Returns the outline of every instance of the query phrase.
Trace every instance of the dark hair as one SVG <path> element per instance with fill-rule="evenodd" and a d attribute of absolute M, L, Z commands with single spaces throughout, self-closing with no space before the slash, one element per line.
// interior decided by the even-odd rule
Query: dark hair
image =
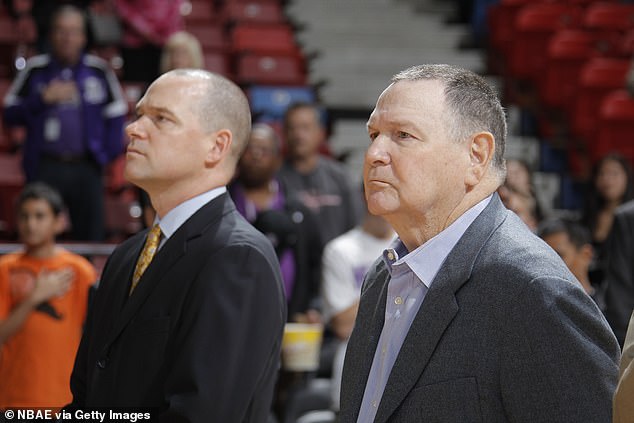
<path fill-rule="evenodd" d="M 446 116 L 449 127 L 449 133 L 457 143 L 480 131 L 489 131 L 495 139 L 495 150 L 492 162 L 493 167 L 499 172 L 502 179 L 505 174 L 505 162 L 504 157 L 507 129 L 504 110 L 496 93 L 484 78 L 471 71 L 444 64 L 427 64 L 411 67 L 400 72 L 392 77 L 391 82 L 396 84 L 400 81 L 437 80 L 444 84 L 444 93 L 447 107 Z"/>
<path fill-rule="evenodd" d="M 56 24 L 58 19 L 62 16 L 68 14 L 75 14 L 81 17 L 83 22 L 84 31 L 87 31 L 87 20 L 85 12 L 77 6 L 69 3 L 65 3 L 55 8 L 50 17 L 49 30 L 52 31 Z"/>
<path fill-rule="evenodd" d="M 605 162 L 610 161 L 618 162 L 626 174 L 626 188 L 620 203 L 624 203 L 634 198 L 634 188 L 633 183 L 632 168 L 628 160 L 623 156 L 617 153 L 611 153 L 604 156 L 593 166 L 592 175 L 585 196 L 584 208 L 583 212 L 582 223 L 594 233 L 597 217 L 600 212 L 606 205 L 605 199 L 601 195 L 596 188 L 596 181 L 601 168 Z"/>
<path fill-rule="evenodd" d="M 58 216 L 64 208 L 64 203 L 62 198 L 58 191 L 50 186 L 42 182 L 34 182 L 25 186 L 18 198 L 16 206 L 17 210 L 21 209 L 24 203 L 29 200 L 45 200 L 51 208 L 55 216 Z"/>
<path fill-rule="evenodd" d="M 325 126 L 324 122 L 322 121 L 321 110 L 316 104 L 308 102 L 302 101 L 297 101 L 299 102 L 292 103 L 285 111 L 283 119 L 283 125 L 285 130 L 288 125 L 288 120 L 290 115 L 296 111 L 301 109 L 305 109 L 312 110 L 319 125 Z"/>
<path fill-rule="evenodd" d="M 541 239 L 554 234 L 563 233 L 567 235 L 571 243 L 578 249 L 588 244 L 591 244 L 591 235 L 589 230 L 578 222 L 573 220 L 561 218 L 554 218 L 543 221 L 539 226 L 537 232 Z"/>

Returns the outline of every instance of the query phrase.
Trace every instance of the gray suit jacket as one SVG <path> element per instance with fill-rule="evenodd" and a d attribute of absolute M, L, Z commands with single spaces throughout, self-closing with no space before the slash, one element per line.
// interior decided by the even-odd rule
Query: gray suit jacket
<path fill-rule="evenodd" d="M 492 201 L 468 229 L 444 262 L 424 300 L 398 355 L 377 411 L 375 422 L 549 422 L 609 422 L 611 418 L 611 402 L 618 375 L 619 349 L 615 338 L 595 303 L 588 297 L 557 255 L 538 238 L 513 214 L 504 208 L 498 196 L 494 195 Z M 367 379 L 383 324 L 389 275 L 384 263 L 380 259 L 365 279 L 355 328 L 349 341 L 344 368 L 341 398 L 341 422 L 356 422 Z"/>

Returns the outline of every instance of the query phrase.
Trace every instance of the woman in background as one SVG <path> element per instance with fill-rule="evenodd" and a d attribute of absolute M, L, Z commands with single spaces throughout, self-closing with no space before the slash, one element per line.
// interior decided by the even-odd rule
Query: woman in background
<path fill-rule="evenodd" d="M 181 68 L 191 68 L 200 69 L 204 68 L 203 54 L 200 42 L 194 35 L 185 31 L 180 31 L 171 35 L 168 39 L 162 51 L 160 63 L 160 74 L 164 73 L 170 70 Z"/>
<path fill-rule="evenodd" d="M 630 164 L 623 156 L 613 153 L 605 156 L 595 165 L 589 187 L 585 197 L 585 206 L 581 222 L 591 231 L 593 246 L 599 252 L 611 229 L 616 208 L 633 197 L 632 169 Z"/>

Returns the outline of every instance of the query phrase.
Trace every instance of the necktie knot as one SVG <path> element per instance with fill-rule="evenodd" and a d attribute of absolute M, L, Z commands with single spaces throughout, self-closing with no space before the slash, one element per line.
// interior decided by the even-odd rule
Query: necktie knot
<path fill-rule="evenodd" d="M 130 290 L 130 295 L 132 294 L 142 275 L 148 267 L 154 256 L 158 247 L 161 235 L 161 230 L 159 225 L 155 224 L 148 233 L 146 238 L 146 242 L 137 262 L 133 276 L 132 283 Z"/>

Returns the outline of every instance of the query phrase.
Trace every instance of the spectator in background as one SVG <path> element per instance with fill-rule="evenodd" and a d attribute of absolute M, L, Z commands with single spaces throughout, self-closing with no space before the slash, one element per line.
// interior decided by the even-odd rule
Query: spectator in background
<path fill-rule="evenodd" d="M 368 213 L 366 208 L 366 214 L 361 224 L 332 240 L 325 246 L 322 258 L 321 292 L 323 316 L 324 321 L 340 341 L 334 359 L 332 381 L 332 389 L 333 409 L 339 410 L 339 401 L 343 363 L 348 339 L 353 329 L 358 307 L 361 287 L 365 274 L 371 266 L 389 246 L 395 235 L 393 230 L 386 220 L 379 216 L 375 216 Z"/>
<path fill-rule="evenodd" d="M 611 232 L 605 244 L 605 300 L 606 306 L 605 315 L 620 343 L 623 347 L 629 319 L 634 309 L 634 200 L 621 205 L 615 212 Z"/>
<path fill-rule="evenodd" d="M 253 126 L 248 145 L 238 164 L 237 177 L 228 188 L 239 212 L 259 230 L 265 234 L 273 244 L 280 262 L 288 306 L 288 316 L 290 321 L 320 321 L 318 310 L 319 283 L 322 245 L 318 228 L 314 216 L 300 203 L 289 197 L 275 175 L 281 164 L 280 142 L 272 127 L 261 123 Z"/>
<path fill-rule="evenodd" d="M 289 107 L 284 116 L 284 129 L 288 151 L 288 156 L 279 173 L 279 179 L 286 189 L 289 196 L 299 201 L 316 215 L 323 243 L 325 243 L 355 226 L 358 221 L 359 200 L 357 192 L 350 187 L 350 175 L 341 163 L 320 154 L 320 149 L 325 140 L 325 129 L 321 122 L 318 108 L 314 105 L 306 103 L 297 103 Z"/>
<path fill-rule="evenodd" d="M 0 381 L 0 409 L 15 407 L 27 408 L 60 407 L 70 401 L 71 395 L 68 382 L 79 343 L 86 314 L 89 288 L 96 280 L 95 270 L 88 261 L 57 246 L 55 240 L 63 225 L 63 201 L 58 192 L 43 183 L 34 183 L 26 186 L 18 198 L 17 207 L 17 218 L 19 235 L 25 250 L 0 257 Z"/>
<path fill-rule="evenodd" d="M 504 184 L 498 190 L 499 195 L 506 207 L 516 213 L 524 223 L 528 226 L 531 231 L 535 232 L 542 218 L 542 213 L 535 192 L 532 180 L 532 173 L 527 163 L 516 159 L 509 159 L 507 162 L 507 176 Z"/>
<path fill-rule="evenodd" d="M 615 211 L 620 205 L 634 198 L 634 190 L 631 165 L 622 155 L 614 153 L 605 156 L 594 166 L 588 190 L 585 196 L 585 203 L 581 221 L 591 232 L 593 244 L 599 255 L 611 229 Z"/>
<path fill-rule="evenodd" d="M 69 210 L 72 228 L 71 235 L 73 239 L 98 241 L 103 239 L 104 231 L 103 167 L 119 155 L 123 147 L 123 123 L 128 109 L 116 77 L 106 62 L 94 56 L 83 53 L 86 40 L 86 28 L 83 12 L 72 5 L 64 5 L 53 14 L 50 37 L 52 53 L 31 58 L 12 84 L 4 100 L 4 116 L 7 124 L 26 126 L 27 136 L 24 147 L 24 170 L 27 181 L 43 180 L 60 191 Z"/>
<path fill-rule="evenodd" d="M 165 44 L 170 36 L 176 32 L 182 30 L 184 26 L 180 10 L 182 0 L 113 0 L 115 9 L 120 17 L 123 25 L 123 36 L 121 52 L 124 63 L 123 79 L 127 81 L 135 81 L 149 83 L 153 81 L 159 74 L 161 53 Z"/>
<path fill-rule="evenodd" d="M 554 250 L 558 253 L 568 268 L 581 284 L 587 294 L 591 296 L 600 307 L 603 308 L 603 304 L 590 280 L 590 268 L 593 258 L 593 249 L 589 231 L 579 223 L 570 220 L 558 219 L 549 219 L 541 223 L 538 229 L 538 235 Z"/>
<path fill-rule="evenodd" d="M 160 63 L 160 72 L 161 74 L 174 69 L 183 68 L 204 69 L 204 64 L 203 53 L 201 45 L 198 39 L 192 34 L 185 31 L 180 31 L 171 35 L 167 40 L 162 51 Z"/>
<path fill-rule="evenodd" d="M 51 17 L 55 10 L 64 5 L 71 4 L 83 11 L 87 10 L 93 0 L 2 0 L 10 15 L 16 20 L 17 28 L 22 40 L 34 38 L 36 41 L 36 48 L 39 53 L 49 53 L 51 49 L 49 37 L 50 31 Z"/>

